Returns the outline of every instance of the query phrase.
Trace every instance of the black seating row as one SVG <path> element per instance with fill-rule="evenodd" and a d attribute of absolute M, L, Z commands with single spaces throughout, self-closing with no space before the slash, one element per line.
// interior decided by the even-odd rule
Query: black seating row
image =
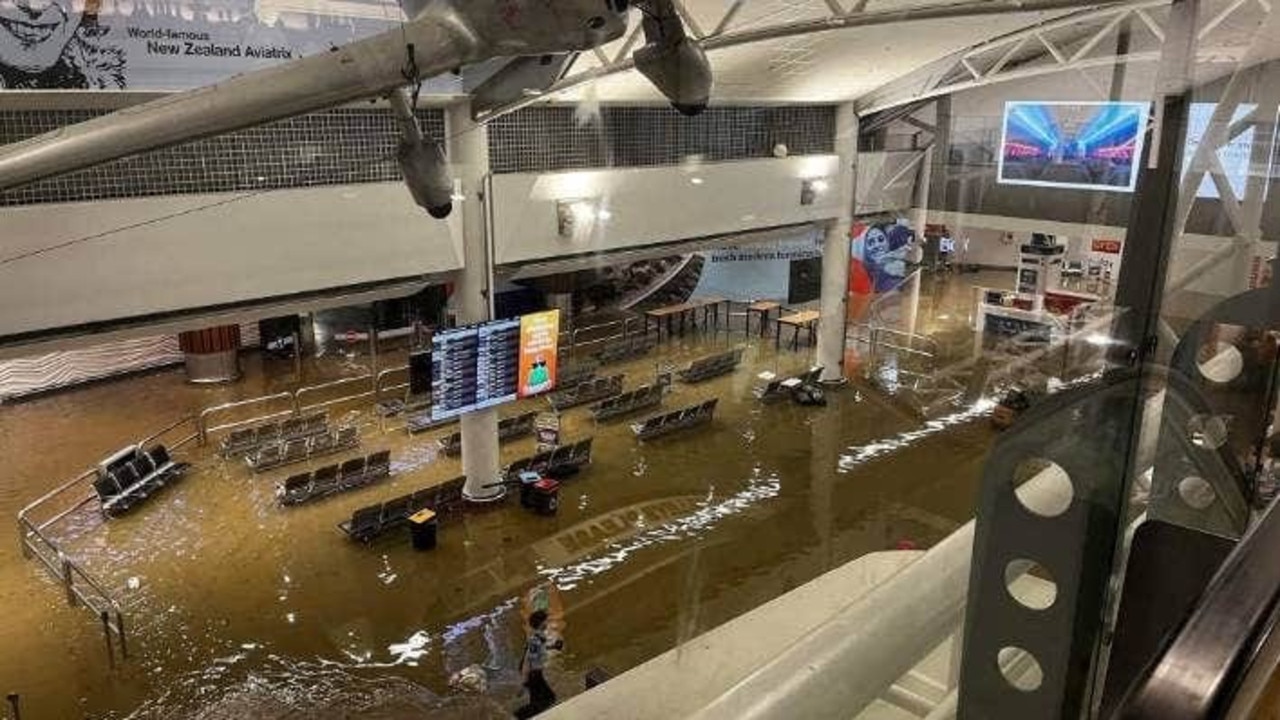
<path fill-rule="evenodd" d="M 633 390 L 605 400 L 593 406 L 592 411 L 596 421 L 602 421 L 612 419 L 660 404 L 663 396 L 663 387 L 659 385 L 645 385 Z"/>
<path fill-rule="evenodd" d="M 620 394 L 622 390 L 624 375 L 618 374 L 612 376 L 593 379 L 548 395 L 548 400 L 554 410 L 561 411 L 573 407 L 597 401 Z"/>
<path fill-rule="evenodd" d="M 175 462 L 164 445 L 155 445 L 145 451 L 136 446 L 123 449 L 99 464 L 94 485 L 102 512 L 109 517 L 122 514 L 148 498 L 161 488 L 182 476 L 189 467 L 187 463 Z"/>
<path fill-rule="evenodd" d="M 232 431 L 219 444 L 219 454 L 224 458 L 248 456 L 262 446 L 302 438 L 323 434 L 329 431 L 327 414 L 321 412 L 299 417 L 289 418 L 285 420 Z"/>
<path fill-rule="evenodd" d="M 668 413 L 652 417 L 632 424 L 631 429 L 638 439 L 650 439 L 695 426 L 709 421 L 713 418 L 718 399 L 714 398 L 705 402 Z"/>
<path fill-rule="evenodd" d="M 743 353 L 742 348 L 736 348 L 732 350 L 700 358 L 692 362 L 690 366 L 678 372 L 680 379 L 687 383 L 696 383 L 733 372 L 741 361 Z"/>
<path fill-rule="evenodd" d="M 571 388 L 595 378 L 599 364 L 595 362 L 585 362 L 562 367 L 558 374 L 556 386 L 566 388 Z"/>
<path fill-rule="evenodd" d="M 244 459 L 253 472 L 259 472 L 325 455 L 334 453 L 358 446 L 360 442 L 359 429 L 354 426 L 343 426 L 331 432 L 315 436 L 295 439 L 263 446 Z"/>
<path fill-rule="evenodd" d="M 406 428 L 411 435 L 436 429 L 458 422 L 458 418 L 454 417 L 441 420 L 433 420 L 431 410 L 430 408 L 408 415 L 406 419 Z"/>
<path fill-rule="evenodd" d="M 334 494 L 352 490 L 371 484 L 390 475 L 390 450 L 383 450 L 369 455 L 350 459 L 339 464 L 328 465 L 311 472 L 299 473 L 289 477 L 277 488 L 277 498 L 282 505 L 297 505 Z"/>
<path fill-rule="evenodd" d="M 617 363 L 644 356 L 651 352 L 657 345 L 656 339 L 642 335 L 618 341 L 610 344 L 594 354 L 594 358 L 602 365 Z"/>
<path fill-rule="evenodd" d="M 795 389 L 806 385 L 815 384 L 820 378 L 823 367 L 814 367 L 804 373 L 786 378 L 776 378 L 770 381 L 766 385 L 756 388 L 753 392 L 756 399 L 762 402 L 768 403 L 792 396 Z"/>
<path fill-rule="evenodd" d="M 499 421 L 498 429 L 499 443 L 504 442 L 522 437 L 533 433 L 537 412 L 531 411 L 520 415 L 506 418 Z M 449 456 L 461 455 L 462 449 L 461 431 L 451 434 L 439 440 L 440 450 L 442 454 Z"/>
<path fill-rule="evenodd" d="M 591 454 L 594 437 L 589 437 L 584 440 L 530 456 L 511 463 L 504 471 L 504 479 L 508 482 L 518 481 L 521 472 L 533 472 L 544 475 L 557 476 L 566 476 L 574 473 L 591 462 Z"/>
<path fill-rule="evenodd" d="M 460 477 L 438 486 L 424 489 L 380 503 L 360 508 L 354 512 L 349 520 L 342 522 L 338 526 L 349 538 L 367 543 L 390 530 L 406 524 L 411 516 L 424 509 L 431 509 L 442 515 L 451 507 L 460 504 L 466 477 Z"/>

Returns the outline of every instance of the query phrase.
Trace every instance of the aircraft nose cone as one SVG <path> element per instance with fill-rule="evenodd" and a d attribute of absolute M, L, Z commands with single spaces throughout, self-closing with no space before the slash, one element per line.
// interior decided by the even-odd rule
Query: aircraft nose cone
<path fill-rule="evenodd" d="M 672 107 L 676 109 L 679 113 L 687 117 L 691 117 L 699 115 L 707 108 L 707 103 L 696 103 L 692 104 L 678 103 L 673 102 Z"/>

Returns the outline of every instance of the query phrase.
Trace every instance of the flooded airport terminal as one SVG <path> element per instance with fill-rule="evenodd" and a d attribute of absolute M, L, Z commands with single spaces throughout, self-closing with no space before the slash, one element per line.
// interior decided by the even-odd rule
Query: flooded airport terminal
<path fill-rule="evenodd" d="M 1229 0 L 732 0 L 427 0 L 290 3 L 0 0 L 0 459 L 0 511 L 12 533 L 0 550 L 0 719 L 613 718 L 944 720 L 1275 718 L 1280 711 L 1280 567 L 1266 553 L 1280 550 L 1280 295 L 1273 277 L 1280 231 L 1280 18 L 1270 3 Z"/>

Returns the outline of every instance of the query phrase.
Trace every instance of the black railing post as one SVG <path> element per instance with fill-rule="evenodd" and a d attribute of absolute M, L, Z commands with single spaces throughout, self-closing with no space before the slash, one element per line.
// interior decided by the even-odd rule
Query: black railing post
<path fill-rule="evenodd" d="M 115 666 L 115 660 L 113 646 L 111 639 L 110 614 L 107 610 L 100 611 L 100 618 L 104 634 L 107 656 L 109 661 L 109 665 L 113 670 Z"/>

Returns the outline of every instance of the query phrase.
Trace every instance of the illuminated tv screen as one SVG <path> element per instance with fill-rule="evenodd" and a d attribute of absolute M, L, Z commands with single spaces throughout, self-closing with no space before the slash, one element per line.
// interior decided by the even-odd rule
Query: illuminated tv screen
<path fill-rule="evenodd" d="M 1136 184 L 1138 167 L 1142 153 L 1149 110 L 1148 104 L 1131 102 L 1029 102 L 1015 101 L 1006 103 L 997 182 L 1004 184 L 1124 192 L 1132 192 Z"/>

